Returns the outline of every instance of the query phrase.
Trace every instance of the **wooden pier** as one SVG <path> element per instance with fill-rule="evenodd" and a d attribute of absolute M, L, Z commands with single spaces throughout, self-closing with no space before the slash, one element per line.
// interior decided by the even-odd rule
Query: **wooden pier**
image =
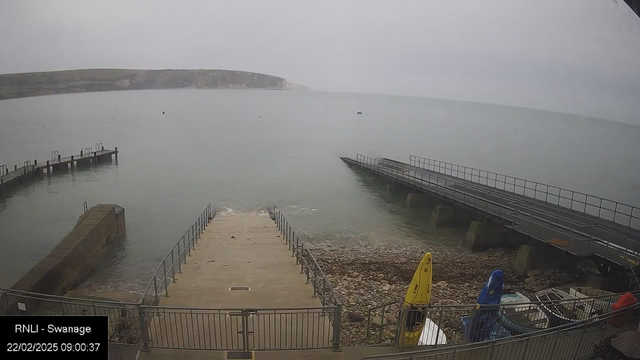
<path fill-rule="evenodd" d="M 30 179 L 37 175 L 45 173 L 49 174 L 60 171 L 68 171 L 70 168 L 90 166 L 97 163 L 111 161 L 114 155 L 117 162 L 118 148 L 111 150 L 100 146 L 100 150 L 94 150 L 90 148 L 86 148 L 80 151 L 80 154 L 74 155 L 67 157 L 63 157 L 56 151 L 52 152 L 52 159 L 40 164 L 37 159 L 33 161 L 25 161 L 21 167 L 14 165 L 13 171 L 5 165 L 0 165 L 0 193 L 11 186 Z"/>

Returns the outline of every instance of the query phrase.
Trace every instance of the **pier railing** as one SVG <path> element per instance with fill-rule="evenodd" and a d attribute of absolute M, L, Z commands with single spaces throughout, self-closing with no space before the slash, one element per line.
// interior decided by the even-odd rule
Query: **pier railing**
<path fill-rule="evenodd" d="M 544 242 L 548 243 L 553 239 L 562 239 L 571 240 L 567 245 L 585 245 L 571 249 L 577 255 L 589 255 L 595 253 L 603 253 L 612 257 L 625 259 L 638 257 L 638 253 L 632 248 L 628 240 L 629 247 L 598 239 L 571 226 L 565 226 L 556 222 L 550 212 L 545 215 L 547 216 L 524 212 L 507 205 L 513 200 L 498 192 L 492 195 L 499 198 L 501 202 L 492 201 L 477 193 L 476 185 L 443 176 L 439 176 L 430 172 L 424 173 L 411 168 L 405 164 L 400 163 L 396 164 L 382 159 L 372 158 L 358 153 L 356 161 L 360 166 L 377 174 L 383 174 L 408 186 L 432 192 L 442 197 L 456 202 L 473 209 L 480 210 L 493 216 L 511 221 L 517 226 L 516 230 Z"/>
<path fill-rule="evenodd" d="M 428 349 L 380 355 L 366 356 L 362 359 L 399 360 L 483 359 L 492 360 L 496 359 L 535 360 L 541 359 L 550 360 L 580 359 L 597 352 L 600 344 L 608 338 L 622 333 L 626 331 L 636 331 L 640 317 L 640 303 L 632 306 L 583 320 L 532 332 L 508 337 L 488 339 L 477 342 L 469 342 L 452 346 L 432 347 Z"/>
<path fill-rule="evenodd" d="M 628 204 L 583 193 L 543 183 L 470 167 L 417 156 L 409 155 L 409 165 L 480 184 L 527 197 L 590 215 L 622 225 L 640 230 L 640 208 Z"/>
<path fill-rule="evenodd" d="M 313 285 L 314 292 L 313 297 L 319 297 L 323 306 L 331 306 L 340 304 L 339 300 L 326 276 L 314 256 L 308 245 L 301 241 L 299 237 L 291 226 L 288 221 L 274 203 L 273 211 L 274 220 L 281 233 L 284 240 L 292 254 L 296 259 L 296 264 L 300 266 L 300 272 L 306 274 L 307 282 Z"/>
<path fill-rule="evenodd" d="M 319 298 L 331 322 L 332 330 L 332 342 L 334 350 L 339 350 L 341 346 L 341 334 L 342 306 L 339 299 L 321 267 L 318 263 L 308 245 L 302 241 L 279 208 L 274 204 L 271 215 L 276 224 L 292 255 L 296 260 L 296 264 L 300 266 L 300 273 L 305 274 L 307 283 L 311 283 L 314 291 L 313 296 Z"/>
<path fill-rule="evenodd" d="M 191 253 L 209 223 L 215 216 L 216 210 L 212 208 L 211 204 L 208 204 L 198 217 L 171 249 L 164 257 L 156 269 L 149 282 L 141 298 L 140 303 L 147 305 L 158 305 L 160 301 L 160 296 L 169 296 L 169 284 L 176 281 L 175 275 L 182 272 L 182 264 L 186 264 Z"/>

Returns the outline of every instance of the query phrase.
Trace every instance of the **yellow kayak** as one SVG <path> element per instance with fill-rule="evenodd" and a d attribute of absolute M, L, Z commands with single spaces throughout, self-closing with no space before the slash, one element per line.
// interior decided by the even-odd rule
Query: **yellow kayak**
<path fill-rule="evenodd" d="M 403 307 L 406 314 L 403 325 L 404 329 L 404 346 L 410 346 L 417 345 L 425 324 L 426 316 L 426 311 L 425 306 L 429 305 L 432 285 L 432 257 L 431 253 L 425 253 L 414 274 L 406 295 Z"/>

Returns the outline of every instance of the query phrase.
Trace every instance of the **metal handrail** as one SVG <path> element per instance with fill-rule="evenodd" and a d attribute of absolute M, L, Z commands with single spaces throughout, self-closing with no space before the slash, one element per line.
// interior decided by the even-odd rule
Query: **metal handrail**
<path fill-rule="evenodd" d="M 117 306 L 135 306 L 139 304 L 135 302 L 118 301 L 112 300 L 101 300 L 83 298 L 79 298 L 39 293 L 32 292 L 12 289 L 8 289 L 0 288 L 0 294 L 10 294 L 20 296 L 27 298 L 31 298 L 41 300 L 49 300 L 58 302 L 61 301 L 74 302 L 79 304 L 90 303 L 103 304 L 107 304 Z"/>
<path fill-rule="evenodd" d="M 623 316 L 626 314 L 631 314 L 629 323 L 636 325 L 638 318 L 638 310 L 640 310 L 640 303 L 632 306 L 609 312 L 603 316 L 599 316 L 547 329 L 543 329 L 534 332 L 486 341 L 448 346 L 438 349 L 419 350 L 388 354 L 384 354 L 364 356 L 363 359 L 411 360 L 417 357 L 425 358 L 432 355 L 437 356 L 460 353 L 460 352 L 494 347 L 500 345 L 511 344 L 524 341 L 529 342 L 533 339 L 566 333 L 570 331 L 586 329 L 600 325 L 604 326 L 608 319 L 610 322 L 612 318 Z M 492 354 L 491 356 L 482 358 L 493 359 Z M 581 337 L 578 345 L 583 342 Z M 601 334 L 604 338 L 605 331 Z M 557 339 L 554 347 L 557 345 Z"/>
<path fill-rule="evenodd" d="M 212 210 L 211 204 L 208 204 L 191 226 L 164 257 L 156 269 L 139 301 L 140 304 L 145 304 L 147 297 L 152 295 L 151 305 L 159 305 L 159 299 L 158 295 L 164 292 L 165 296 L 169 296 L 168 287 L 170 281 L 175 283 L 175 274 L 182 272 L 181 264 L 187 263 L 187 256 L 191 256 L 191 251 L 195 246 L 204 230 L 208 224 L 215 216 L 216 210 Z M 166 261 L 171 258 L 171 264 L 167 267 Z M 159 285 L 158 280 L 159 274 L 162 274 Z M 174 253 L 177 247 L 177 255 Z M 153 294 L 151 288 L 153 284 Z"/>
<path fill-rule="evenodd" d="M 537 305 L 560 304 L 581 303 L 591 301 L 597 301 L 610 300 L 614 298 L 618 298 L 628 292 L 619 292 L 621 293 L 615 293 L 603 295 L 580 298 L 561 300 L 532 301 L 519 303 L 515 305 Z M 437 308 L 468 309 L 466 308 L 481 309 L 485 308 L 488 309 L 505 308 L 512 307 L 514 304 L 505 303 L 507 304 L 490 305 L 470 304 L 430 304 L 422 306 L 425 308 Z M 394 305 L 403 300 L 401 299 L 397 299 L 384 304 L 369 308 L 369 310 L 375 310 L 387 306 Z M 636 290 L 632 291 L 627 291 L 635 296 L 640 296 L 640 290 Z"/>
<path fill-rule="evenodd" d="M 544 239 L 537 237 L 542 241 L 548 242 L 552 237 L 552 231 L 574 241 L 587 242 L 587 254 L 591 254 L 590 250 L 592 242 L 605 247 L 607 252 L 611 249 L 628 253 L 630 249 L 599 239 L 587 234 L 580 234 L 583 238 L 577 237 L 573 234 L 578 234 L 579 230 L 570 228 L 553 222 L 550 215 L 546 219 L 487 199 L 476 195 L 453 188 L 452 185 L 468 189 L 475 190 L 472 186 L 463 182 L 437 176 L 430 173 L 425 174 L 421 173 L 421 177 L 412 176 L 391 166 L 382 166 L 378 160 L 358 153 L 355 160 L 365 168 L 375 172 L 392 174 L 407 182 L 412 186 L 416 186 L 416 182 L 420 182 L 420 187 L 433 188 L 439 189 L 440 195 L 476 209 L 482 210 L 494 216 L 508 220 L 515 219 L 523 223 L 528 223 L 529 227 L 520 231 L 526 234 L 534 236 L 531 232 L 535 221 L 536 225 L 548 231 Z M 501 194 L 493 194 L 508 203 L 508 198 Z M 458 198 L 453 198 L 451 194 L 457 194 Z"/>
<path fill-rule="evenodd" d="M 410 165 L 419 167 L 443 174 L 452 176 L 483 185 L 510 192 L 566 208 L 632 228 L 640 229 L 640 208 L 624 203 L 588 194 L 543 183 L 470 167 L 417 156 L 410 154 L 409 159 Z M 627 223 L 616 221 L 618 215 L 630 218 Z M 582 204 L 582 210 L 574 208 L 574 203 Z M 613 214 L 613 218 L 605 217 L 607 211 Z M 597 214 L 586 211 L 590 206 Z M 555 198 L 558 202 L 551 202 L 549 196 Z M 625 208 L 629 209 L 628 213 L 621 210 Z M 637 226 L 634 226 L 634 219 L 638 221 Z M 537 194 L 544 195 L 544 199 L 540 198 Z M 602 205 L 612 204 L 610 208 Z M 596 203 L 590 202 L 589 199 L 594 199 Z M 498 183 L 502 183 L 502 188 L 498 187 Z M 563 205 L 562 199 L 566 200 Z M 553 193 L 549 191 L 555 189 Z M 565 206 L 568 201 L 569 206 Z M 539 189 L 540 186 L 545 190 Z"/>
<path fill-rule="evenodd" d="M 313 286 L 314 292 L 313 296 L 319 296 L 321 303 L 325 306 L 340 305 L 340 301 L 328 279 L 309 248 L 304 242 L 300 240 L 294 229 L 290 225 L 288 221 L 274 203 L 273 210 L 274 220 L 284 239 L 289 248 L 292 252 L 292 257 L 296 257 L 296 264 L 300 265 L 302 273 L 306 274 L 307 278 L 307 283 L 311 282 Z"/>
<path fill-rule="evenodd" d="M 556 300 L 534 301 L 491 305 L 469 304 L 430 304 L 413 306 L 412 310 L 418 310 L 422 312 L 441 330 L 445 332 L 452 330 L 451 325 L 451 318 L 459 319 L 463 316 L 471 317 L 472 314 L 496 314 L 500 313 L 507 314 L 511 311 L 534 310 L 545 313 L 554 307 L 561 306 L 571 312 L 579 313 L 581 317 L 588 317 L 599 316 L 611 312 L 613 305 L 625 292 L 591 297 L 587 297 L 563 300 Z M 367 321 L 365 337 L 363 341 L 367 343 L 383 343 L 382 335 L 383 331 L 396 326 L 397 322 L 391 322 L 384 317 L 389 314 L 401 319 L 409 309 L 405 305 L 404 299 L 397 299 L 381 305 L 369 308 L 367 312 Z M 452 337 L 447 335 L 446 343 L 450 345 L 464 341 L 459 335 L 454 333 Z M 516 320 L 510 320 L 514 324 L 527 328 L 526 324 L 521 324 Z M 633 291 L 631 295 L 640 296 L 640 291 Z M 535 316 L 537 320 L 543 318 L 536 315 L 528 315 Z M 370 336 L 377 335 L 377 339 Z M 401 339 L 402 335 L 395 338 Z M 437 346 L 443 343 L 438 344 L 432 344 Z"/>

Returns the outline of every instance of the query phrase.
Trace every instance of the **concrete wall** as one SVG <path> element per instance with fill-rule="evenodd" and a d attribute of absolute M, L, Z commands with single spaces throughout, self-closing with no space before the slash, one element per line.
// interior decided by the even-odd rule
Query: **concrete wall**
<path fill-rule="evenodd" d="M 101 204 L 93 207 L 83 214 L 69 234 L 41 261 L 37 264 L 12 287 L 12 289 L 41 293 L 61 295 L 78 285 L 97 265 L 102 257 L 114 242 L 121 240 L 126 236 L 125 213 L 123 208 L 117 205 L 109 205 Z"/>

